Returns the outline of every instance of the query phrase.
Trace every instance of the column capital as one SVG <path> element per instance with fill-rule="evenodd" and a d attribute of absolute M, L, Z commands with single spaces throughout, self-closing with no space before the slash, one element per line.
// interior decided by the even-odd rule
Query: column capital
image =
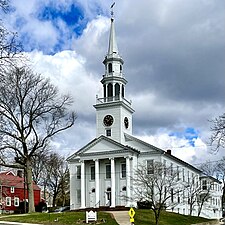
<path fill-rule="evenodd" d="M 99 161 L 99 159 L 93 159 L 93 161 Z"/>
<path fill-rule="evenodd" d="M 114 157 L 110 157 L 110 158 L 108 159 L 112 161 L 116 159 Z"/>
<path fill-rule="evenodd" d="M 134 158 L 131 156 L 124 156 L 125 159 L 129 159 L 132 160 Z"/>

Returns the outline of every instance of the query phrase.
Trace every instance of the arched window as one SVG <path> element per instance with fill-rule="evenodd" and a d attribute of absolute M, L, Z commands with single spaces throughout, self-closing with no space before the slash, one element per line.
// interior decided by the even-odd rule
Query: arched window
<path fill-rule="evenodd" d="M 120 91 L 120 86 L 117 82 L 115 85 L 115 95 L 117 101 L 119 99 Z"/>
<path fill-rule="evenodd" d="M 122 191 L 126 191 L 126 186 L 123 186 Z"/>
<path fill-rule="evenodd" d="M 112 101 L 110 100 L 112 100 L 113 92 L 113 87 L 111 83 L 109 83 L 107 87 L 108 91 L 108 100 Z"/>
<path fill-rule="evenodd" d="M 108 66 L 108 72 L 111 73 L 113 72 L 112 67 L 112 63 L 109 63 Z"/>
<path fill-rule="evenodd" d="M 122 97 L 124 97 L 124 85 L 122 85 Z"/>
<path fill-rule="evenodd" d="M 120 65 L 120 72 L 122 72 L 122 65 Z"/>
<path fill-rule="evenodd" d="M 106 98 L 106 85 L 103 86 L 104 90 L 104 98 Z"/>
<path fill-rule="evenodd" d="M 95 193 L 95 188 L 93 188 L 91 192 L 94 193 Z"/>
<path fill-rule="evenodd" d="M 107 192 L 111 192 L 111 187 L 108 187 L 107 190 Z"/>

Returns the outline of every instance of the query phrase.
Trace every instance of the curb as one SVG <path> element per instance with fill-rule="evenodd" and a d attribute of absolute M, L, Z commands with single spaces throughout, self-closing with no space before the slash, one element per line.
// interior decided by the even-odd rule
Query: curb
<path fill-rule="evenodd" d="M 15 225 L 42 225 L 44 224 L 39 224 L 27 223 L 13 222 L 4 221 L 0 221 L 0 224 L 4 224 Z"/>

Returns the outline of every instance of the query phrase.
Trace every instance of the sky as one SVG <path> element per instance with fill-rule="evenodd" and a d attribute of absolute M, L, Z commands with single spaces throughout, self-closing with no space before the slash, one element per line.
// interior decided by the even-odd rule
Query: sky
<path fill-rule="evenodd" d="M 225 82 L 225 5 L 223 0 L 146 0 L 134 1 L 122 0 L 116 2 L 114 9 L 115 25 L 117 42 L 120 54 L 125 62 L 123 70 L 128 83 L 126 87 L 126 98 L 132 101 L 132 105 L 135 110 L 133 117 L 133 135 L 164 150 L 171 149 L 173 154 L 179 158 L 195 165 L 208 160 L 217 160 L 225 155 L 223 149 L 213 155 L 209 144 L 211 120 L 225 112 L 224 98 Z M 78 115 L 74 127 L 56 137 L 53 141 L 53 147 L 66 157 L 78 150 L 96 137 L 95 114 L 94 106 L 96 99 L 96 94 L 102 97 L 102 87 L 100 81 L 104 72 L 103 61 L 107 51 L 110 25 L 110 7 L 114 1 L 104 0 L 10 0 L 10 11 L 6 14 L 1 12 L 0 16 L 4 24 L 10 31 L 17 32 L 19 41 L 23 44 L 25 54 L 30 60 L 32 68 L 37 72 L 50 79 L 65 94 L 70 94 L 74 100 L 72 108 Z"/>

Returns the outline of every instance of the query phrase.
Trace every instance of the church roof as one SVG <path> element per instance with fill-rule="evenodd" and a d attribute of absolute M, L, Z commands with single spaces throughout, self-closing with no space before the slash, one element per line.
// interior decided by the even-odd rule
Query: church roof
<path fill-rule="evenodd" d="M 169 158 L 174 160 L 175 161 L 179 162 L 179 163 L 184 165 L 200 173 L 202 173 L 202 171 L 188 163 L 178 158 L 171 154 L 169 154 L 165 151 L 155 146 L 150 144 L 135 137 L 131 135 L 127 134 L 125 134 L 125 138 L 128 140 L 133 140 L 133 141 L 141 143 L 143 145 L 144 145 L 150 149 L 154 150 L 155 152 L 159 154 L 164 155 Z M 142 152 L 140 149 L 140 154 L 144 154 L 142 155 L 148 154 L 152 154 L 152 151 L 146 151 Z"/>

